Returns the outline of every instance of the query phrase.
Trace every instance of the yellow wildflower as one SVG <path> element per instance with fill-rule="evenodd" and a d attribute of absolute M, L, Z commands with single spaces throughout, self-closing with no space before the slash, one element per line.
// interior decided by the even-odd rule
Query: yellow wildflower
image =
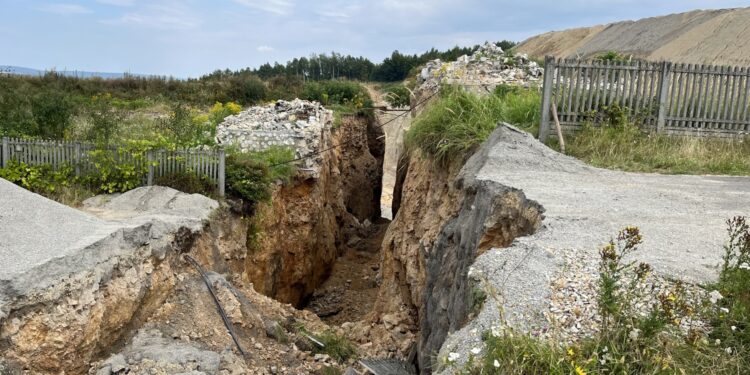
<path fill-rule="evenodd" d="M 576 374 L 577 375 L 584 375 L 588 374 L 579 366 L 576 366 L 575 370 Z"/>

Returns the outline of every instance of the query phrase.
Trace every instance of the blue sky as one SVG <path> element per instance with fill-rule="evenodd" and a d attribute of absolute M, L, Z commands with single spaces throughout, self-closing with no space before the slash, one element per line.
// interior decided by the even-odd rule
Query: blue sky
<path fill-rule="evenodd" d="M 289 58 L 330 51 L 363 56 L 379 61 L 395 49 L 409 53 L 421 52 L 431 47 L 444 48 L 504 39 L 519 40 L 543 32 L 692 10 L 750 6 L 749 0 L 478 0 L 213 0 L 88 0 L 84 1 L 0 0 L 0 65 L 16 65 L 42 69 L 56 68 L 94 71 L 146 73 L 182 77 L 196 77 L 216 69 L 253 67 L 267 61 L 285 62 Z"/>

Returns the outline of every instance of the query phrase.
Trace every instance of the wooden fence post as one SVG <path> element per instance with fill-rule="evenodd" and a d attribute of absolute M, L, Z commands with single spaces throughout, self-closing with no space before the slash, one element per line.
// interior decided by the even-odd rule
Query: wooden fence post
<path fill-rule="evenodd" d="M 2 142 L 2 168 L 6 168 L 9 162 L 9 157 L 10 153 L 9 146 L 9 141 L 7 137 L 3 137 Z"/>
<path fill-rule="evenodd" d="M 147 153 L 148 172 L 147 181 L 147 186 L 152 186 L 154 181 L 154 159 L 153 150 L 148 150 Z"/>
<path fill-rule="evenodd" d="M 218 179 L 218 183 L 219 195 L 223 197 L 225 194 L 225 159 L 226 155 L 224 149 L 219 149 L 219 162 Z"/>
<path fill-rule="evenodd" d="M 76 142 L 75 145 L 75 154 L 74 158 L 75 162 L 75 171 L 76 177 L 80 177 L 81 175 L 81 146 L 80 142 Z"/>
<path fill-rule="evenodd" d="M 545 59 L 544 71 L 543 90 L 541 108 L 541 120 L 539 130 L 539 141 L 546 142 L 549 136 L 550 114 L 550 107 L 553 81 L 556 65 L 555 60 L 553 56 L 547 56 Z"/>
<path fill-rule="evenodd" d="M 657 129 L 657 133 L 662 133 L 664 129 L 666 119 L 668 91 L 669 87 L 668 83 L 671 70 L 671 62 L 663 61 L 661 65 L 661 79 L 659 92 L 658 97 L 659 109 L 658 107 Z"/>

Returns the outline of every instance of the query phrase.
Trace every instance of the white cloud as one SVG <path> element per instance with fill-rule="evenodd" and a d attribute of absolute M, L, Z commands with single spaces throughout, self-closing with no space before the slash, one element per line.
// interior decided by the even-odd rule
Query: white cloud
<path fill-rule="evenodd" d="M 274 48 L 266 45 L 262 45 L 257 47 L 257 51 L 262 52 L 271 52 L 275 50 Z"/>
<path fill-rule="evenodd" d="M 40 6 L 34 9 L 39 11 L 57 14 L 62 15 L 66 15 L 83 14 L 92 13 L 91 10 L 83 6 L 75 4 L 69 4 L 58 3 L 54 4 L 48 4 Z"/>
<path fill-rule="evenodd" d="M 142 11 L 126 13 L 118 18 L 100 21 L 105 24 L 121 25 L 169 30 L 183 30 L 197 28 L 203 21 L 195 16 L 185 8 L 178 6 L 173 6 L 177 3 L 173 3 L 170 7 L 169 3 L 165 5 L 152 4 Z"/>
<path fill-rule="evenodd" d="M 135 1 L 136 0 L 94 0 L 98 3 L 107 5 L 120 6 L 130 6 L 134 5 Z"/>
<path fill-rule="evenodd" d="M 291 10 L 293 6 L 292 2 L 288 0 L 234 0 L 234 2 L 244 6 L 275 14 L 284 15 L 288 14 Z"/>
<path fill-rule="evenodd" d="M 349 14 L 343 12 L 331 11 L 326 11 L 320 10 L 315 12 L 317 14 L 323 18 L 333 20 L 339 22 L 346 22 L 351 18 Z"/>

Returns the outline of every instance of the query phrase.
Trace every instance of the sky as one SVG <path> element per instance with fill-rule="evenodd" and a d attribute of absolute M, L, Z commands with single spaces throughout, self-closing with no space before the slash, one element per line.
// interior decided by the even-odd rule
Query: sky
<path fill-rule="evenodd" d="M 543 32 L 667 14 L 698 9 L 714 9 L 750 6 L 749 0 L 407 0 L 86 0 L 0 0 L 0 65 L 14 65 L 39 69 L 77 70 L 165 75 L 183 78 L 200 76 L 218 69 L 256 67 L 265 62 L 281 62 L 318 52 L 336 52 L 366 57 L 378 62 L 395 50 L 405 53 L 420 53 L 432 47 L 443 49 L 457 45 L 464 46 L 506 39 L 518 41 Z"/>

